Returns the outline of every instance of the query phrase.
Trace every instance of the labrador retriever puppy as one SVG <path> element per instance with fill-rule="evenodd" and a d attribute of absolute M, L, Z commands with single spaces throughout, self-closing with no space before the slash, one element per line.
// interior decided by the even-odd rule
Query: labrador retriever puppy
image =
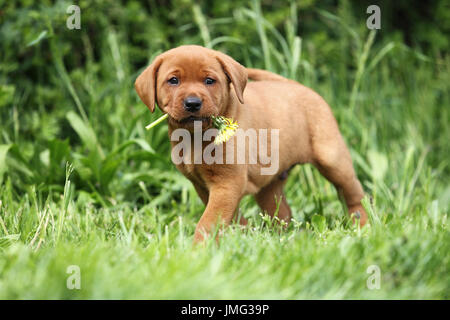
<path fill-rule="evenodd" d="M 277 148 L 275 152 L 279 153 L 277 170 L 270 174 L 263 174 L 261 169 L 268 164 L 249 162 L 247 154 L 244 163 L 211 163 L 187 161 L 175 165 L 190 180 L 206 207 L 195 231 L 194 242 L 200 242 L 213 233 L 218 225 L 229 225 L 237 214 L 240 201 L 244 195 L 252 194 L 262 210 L 272 216 L 276 213 L 279 219 L 289 222 L 291 218 L 291 210 L 282 191 L 289 171 L 296 164 L 311 163 L 332 183 L 343 198 L 353 219 L 357 218 L 362 227 L 367 221 L 367 215 L 361 203 L 364 193 L 353 167 L 349 151 L 341 135 L 336 121 L 327 103 L 314 91 L 294 81 L 264 70 L 246 68 L 226 54 L 196 45 L 185 45 L 170 50 L 161 54 L 140 74 L 135 83 L 135 88 L 140 98 L 153 113 L 156 104 L 168 117 L 169 137 L 177 129 L 184 129 L 194 133 L 196 125 L 203 132 L 212 127 L 211 116 L 221 115 L 236 121 L 242 130 L 255 129 L 278 130 Z M 262 149 L 246 145 L 244 150 L 235 148 L 236 152 L 257 153 Z M 233 137 L 221 145 L 224 157 L 229 150 L 226 146 L 230 143 L 237 143 Z M 269 133 L 263 149 L 271 151 L 272 137 Z M 192 154 L 181 155 L 192 159 L 195 148 L 190 148 Z M 203 141 L 199 147 L 203 149 L 211 142 Z M 176 141 L 172 141 L 172 148 L 176 146 Z"/>

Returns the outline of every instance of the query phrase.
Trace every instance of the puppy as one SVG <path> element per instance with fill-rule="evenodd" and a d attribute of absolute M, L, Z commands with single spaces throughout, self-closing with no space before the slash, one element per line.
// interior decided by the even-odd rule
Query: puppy
<path fill-rule="evenodd" d="M 347 205 L 349 213 L 358 218 L 361 226 L 367 222 L 367 215 L 361 203 L 364 193 L 361 185 L 356 176 L 349 151 L 339 131 L 337 123 L 327 103 L 314 91 L 298 83 L 267 71 L 246 68 L 227 55 L 217 51 L 194 45 L 187 45 L 172 49 L 156 57 L 150 66 L 145 69 L 135 82 L 135 88 L 140 98 L 153 113 L 156 104 L 168 115 L 169 136 L 180 127 L 193 133 L 196 121 L 201 122 L 200 128 L 203 132 L 212 126 L 211 116 L 223 115 L 236 121 L 242 130 L 257 129 L 278 130 L 279 137 L 278 146 L 279 158 L 278 169 L 273 174 L 261 174 L 264 163 L 197 163 L 189 161 L 175 165 L 193 184 L 206 208 L 196 228 L 194 241 L 199 242 L 213 233 L 218 224 L 228 225 L 237 214 L 239 203 L 243 196 L 249 194 L 253 195 L 261 209 L 272 216 L 276 213 L 280 219 L 289 222 L 291 218 L 291 211 L 282 190 L 290 169 L 297 164 L 311 163 L 335 186 Z M 224 156 L 230 151 L 226 147 L 234 137 L 221 145 Z M 267 151 L 273 141 L 270 134 L 265 146 Z M 259 149 L 246 146 L 244 151 L 248 153 Z M 204 142 L 200 146 L 203 150 L 208 143 Z M 177 142 L 172 141 L 172 149 Z"/>

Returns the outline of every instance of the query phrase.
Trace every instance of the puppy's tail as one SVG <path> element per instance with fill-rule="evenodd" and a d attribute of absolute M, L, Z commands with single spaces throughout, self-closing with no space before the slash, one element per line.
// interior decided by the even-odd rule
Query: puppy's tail
<path fill-rule="evenodd" d="M 264 70 L 259 69 L 247 68 L 248 78 L 254 81 L 262 81 L 266 80 L 273 81 L 288 81 L 290 80 L 286 78 L 274 73 Z"/>

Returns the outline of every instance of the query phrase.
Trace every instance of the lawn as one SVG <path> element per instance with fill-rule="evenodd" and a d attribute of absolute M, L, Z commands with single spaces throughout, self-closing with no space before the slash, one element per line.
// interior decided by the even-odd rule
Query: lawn
<path fill-rule="evenodd" d="M 0 63 L 0 299 L 450 299 L 450 234 L 449 230 L 450 178 L 449 158 L 450 116 L 450 62 L 447 45 L 432 47 L 409 41 L 400 33 L 368 30 L 365 24 L 367 14 L 344 1 L 338 5 L 268 5 L 255 0 L 200 6 L 188 1 L 160 6 L 158 1 L 148 1 L 148 7 L 133 1 L 124 6 L 108 1 L 81 5 L 82 30 L 68 30 L 66 24 L 68 1 L 55 4 L 6 4 L 0 26 L 1 46 Z M 332 108 L 351 153 L 357 173 L 367 194 L 364 200 L 370 224 L 360 230 L 349 221 L 333 187 L 310 165 L 294 167 L 285 190 L 295 220 L 283 230 L 260 211 L 251 196 L 241 201 L 240 210 L 249 221 L 248 227 L 234 225 L 225 230 L 219 244 L 210 241 L 204 246 L 192 246 L 194 230 L 204 208 L 191 183 L 178 172 L 170 160 L 170 146 L 165 123 L 147 132 L 143 127 L 162 115 L 159 110 L 152 115 L 134 92 L 133 81 L 156 54 L 183 43 L 195 43 L 226 52 L 248 67 L 266 68 L 303 83 L 321 94 Z M 437 43 L 441 41 L 438 26 L 427 34 Z"/>

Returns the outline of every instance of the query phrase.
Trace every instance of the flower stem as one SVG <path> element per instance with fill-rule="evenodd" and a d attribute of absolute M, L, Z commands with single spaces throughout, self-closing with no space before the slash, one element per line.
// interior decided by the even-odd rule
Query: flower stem
<path fill-rule="evenodd" d="M 144 128 L 147 130 L 149 130 L 160 123 L 168 117 L 168 114 L 165 114 L 159 118 L 151 123 Z"/>

